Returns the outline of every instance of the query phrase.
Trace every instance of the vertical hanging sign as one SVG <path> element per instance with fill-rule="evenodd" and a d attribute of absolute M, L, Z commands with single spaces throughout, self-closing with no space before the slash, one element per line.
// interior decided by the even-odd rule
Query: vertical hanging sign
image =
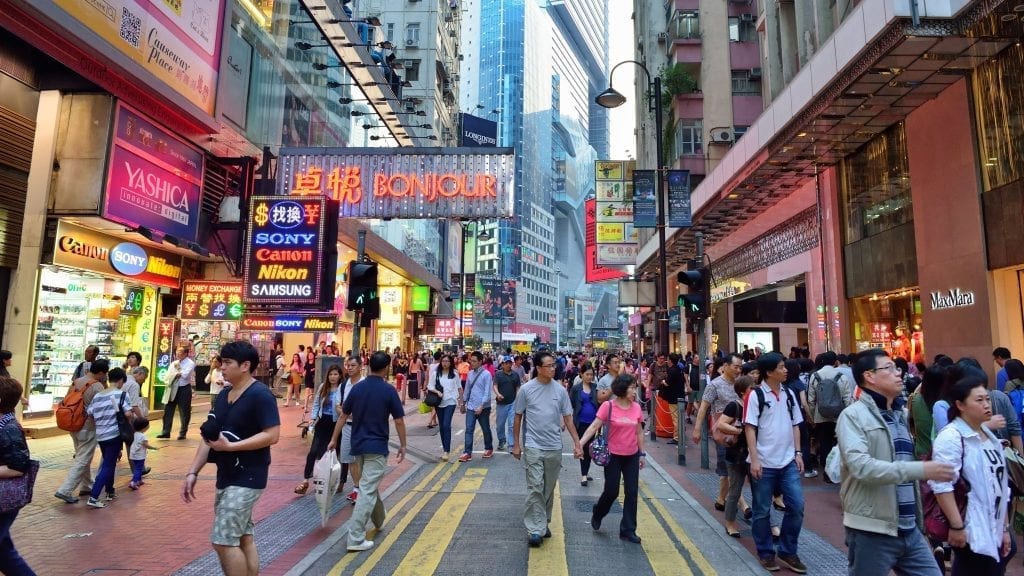
<path fill-rule="evenodd" d="M 653 170 L 636 170 L 633 174 L 634 193 L 633 198 L 633 223 L 636 228 L 655 228 L 657 224 L 657 213 L 656 184 L 657 172 Z"/>
<path fill-rule="evenodd" d="M 690 172 L 686 170 L 670 170 L 667 175 L 668 201 L 668 226 L 676 228 L 692 227 L 690 179 Z"/>
<path fill-rule="evenodd" d="M 322 282 L 326 260 L 325 246 L 334 242 L 325 238 L 325 221 L 328 216 L 326 199 L 322 196 L 254 196 L 251 200 L 250 216 L 251 220 L 245 258 L 243 303 L 270 305 L 317 305 L 321 304 Z M 333 269 L 329 274 L 333 282 Z"/>

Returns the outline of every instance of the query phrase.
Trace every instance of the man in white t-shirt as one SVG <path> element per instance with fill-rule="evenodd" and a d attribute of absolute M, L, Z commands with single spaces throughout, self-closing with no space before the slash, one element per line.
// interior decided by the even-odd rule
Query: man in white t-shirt
<path fill-rule="evenodd" d="M 777 571 L 780 564 L 797 573 L 805 573 L 806 569 L 797 554 L 797 543 L 802 526 L 804 511 L 804 498 L 800 479 L 803 468 L 799 428 L 802 416 L 795 394 L 781 384 L 787 379 L 784 356 L 775 352 L 760 355 L 757 362 L 762 382 L 748 393 L 745 400 L 744 421 L 748 447 L 753 500 L 752 532 L 760 563 L 768 571 Z M 774 491 L 781 491 L 786 510 L 781 527 L 778 550 L 773 543 L 769 517 Z"/>

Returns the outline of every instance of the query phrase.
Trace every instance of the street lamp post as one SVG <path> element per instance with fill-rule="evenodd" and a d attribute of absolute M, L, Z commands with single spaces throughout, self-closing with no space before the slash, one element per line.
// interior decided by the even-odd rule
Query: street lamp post
<path fill-rule="evenodd" d="M 667 298 L 668 276 L 665 251 L 666 217 L 666 200 L 663 183 L 664 172 L 663 137 L 663 125 L 661 99 L 661 76 L 652 76 L 644 64 L 634 60 L 626 60 L 615 65 L 609 74 L 609 88 L 595 98 L 595 102 L 605 108 L 614 108 L 626 103 L 626 97 L 612 88 L 612 83 L 615 70 L 623 64 L 633 63 L 643 70 L 648 79 L 649 95 L 649 109 L 653 108 L 655 114 L 656 134 L 656 190 L 658 205 L 656 226 L 658 234 L 658 247 L 657 251 L 659 272 L 656 276 L 656 339 L 655 354 L 668 354 L 668 313 Z"/>
<path fill-rule="evenodd" d="M 462 243 L 460 257 L 460 294 L 458 315 L 459 325 L 459 336 L 462 342 L 462 347 L 465 348 L 465 340 L 464 319 L 466 296 L 466 248 L 468 240 L 471 238 L 472 232 L 469 228 L 468 223 L 462 223 Z M 491 238 L 490 233 L 483 229 L 477 236 L 477 240 L 486 241 Z M 478 225 L 474 225 L 475 231 Z"/>

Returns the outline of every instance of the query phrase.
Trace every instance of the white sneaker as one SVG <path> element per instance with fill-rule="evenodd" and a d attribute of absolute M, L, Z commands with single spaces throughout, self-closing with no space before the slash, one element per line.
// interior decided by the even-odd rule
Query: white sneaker
<path fill-rule="evenodd" d="M 104 508 L 108 505 L 98 499 L 90 497 L 87 502 L 88 506 L 96 508 Z"/>
<path fill-rule="evenodd" d="M 364 540 L 362 542 L 353 544 L 354 543 L 349 543 L 347 547 L 347 551 L 363 551 L 371 549 L 374 545 L 374 541 Z"/>
<path fill-rule="evenodd" d="M 803 476 L 805 478 L 816 478 L 819 474 L 817 470 L 809 470 L 805 472 L 804 471 Z"/>
<path fill-rule="evenodd" d="M 450 460 L 450 456 L 449 452 L 442 452 L 442 454 L 440 458 L 441 460 L 446 462 Z"/>

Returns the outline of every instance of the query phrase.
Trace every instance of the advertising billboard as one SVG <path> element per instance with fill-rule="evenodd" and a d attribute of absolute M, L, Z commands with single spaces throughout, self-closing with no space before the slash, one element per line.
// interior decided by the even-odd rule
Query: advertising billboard
<path fill-rule="evenodd" d="M 689 170 L 670 170 L 667 177 L 668 209 L 668 226 L 677 228 L 688 227 L 692 226 L 690 176 Z"/>
<path fill-rule="evenodd" d="M 223 320 L 236 321 L 240 319 L 244 310 L 242 303 L 243 286 L 241 282 L 221 281 L 194 281 L 190 280 L 184 282 L 182 293 L 182 301 L 180 315 L 181 319 Z"/>
<path fill-rule="evenodd" d="M 497 147 L 498 126 L 497 122 L 466 113 L 459 113 L 460 139 L 459 146 L 468 147 Z"/>
<path fill-rule="evenodd" d="M 328 253 L 335 249 L 335 239 L 325 238 L 327 214 L 329 204 L 324 196 L 252 196 L 250 214 L 251 222 L 247 240 L 243 280 L 244 290 L 242 302 L 266 305 L 319 305 L 321 301 L 325 274 L 334 282 L 334 271 L 324 272 L 331 260 Z"/>
<path fill-rule="evenodd" d="M 595 261 L 597 265 L 619 266 L 635 264 L 635 256 L 638 248 L 636 228 L 647 224 L 645 219 L 649 214 L 635 216 L 634 209 L 637 205 L 634 201 L 634 174 L 638 174 L 637 178 L 640 183 L 654 180 L 649 173 L 645 180 L 644 173 L 635 171 L 635 161 L 597 160 L 595 164 L 596 202 L 594 210 L 595 226 Z M 646 211 L 647 204 L 641 202 L 639 206 Z"/>
<path fill-rule="evenodd" d="M 516 305 L 516 280 L 503 280 L 496 278 L 480 278 L 480 286 L 482 314 L 485 319 L 509 319 L 515 317 Z"/>
<path fill-rule="evenodd" d="M 134 227 L 141 226 L 194 243 L 197 237 L 204 168 L 204 155 L 202 150 L 184 142 L 121 103 L 117 106 L 102 208 L 102 214 L 105 218 Z"/>
<path fill-rule="evenodd" d="M 54 14 L 55 10 L 42 6 L 43 11 L 59 22 L 69 16 L 101 38 L 115 50 L 130 59 L 139 69 L 148 72 L 203 111 L 213 116 L 220 54 L 220 35 L 226 2 L 212 2 L 208 0 L 54 0 L 53 4 L 67 16 Z M 93 44 L 92 39 L 82 36 L 81 40 L 87 44 Z M 161 88 L 153 85 L 152 90 L 159 92 Z"/>
<path fill-rule="evenodd" d="M 628 276 L 624 272 L 598 265 L 597 256 L 598 245 L 596 241 L 597 227 L 596 208 L 598 202 L 594 199 L 587 199 L 585 203 L 585 282 L 590 283 L 602 282 L 619 279 Z"/>
<path fill-rule="evenodd" d="M 325 195 L 339 202 L 339 216 L 345 218 L 403 218 L 416 219 L 439 218 L 500 218 L 513 216 L 515 167 L 512 148 L 366 148 L 283 148 L 278 161 L 278 182 L 280 195 Z"/>
<path fill-rule="evenodd" d="M 62 220 L 58 222 L 52 264 L 101 273 L 110 276 L 133 280 L 140 283 L 173 288 L 179 288 L 182 271 L 182 256 L 151 248 L 70 223 Z"/>

